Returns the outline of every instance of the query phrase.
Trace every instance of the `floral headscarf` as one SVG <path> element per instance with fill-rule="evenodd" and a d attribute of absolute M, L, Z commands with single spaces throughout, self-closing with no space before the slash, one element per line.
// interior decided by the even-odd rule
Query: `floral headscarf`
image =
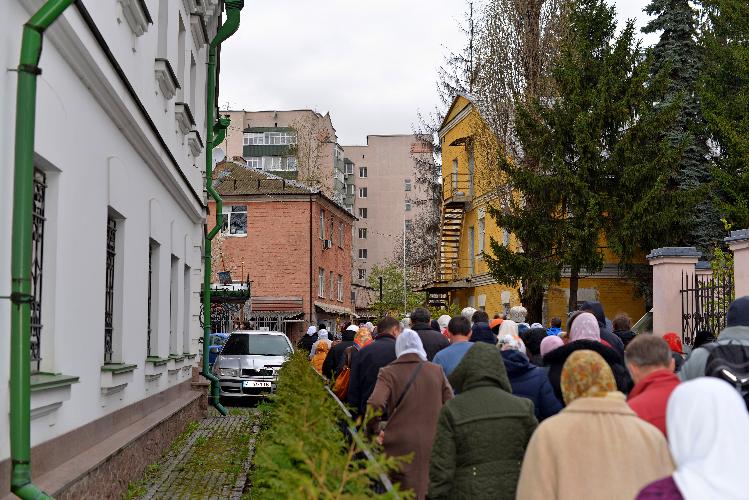
<path fill-rule="evenodd" d="M 355 343 L 360 349 L 372 342 L 372 334 L 367 327 L 361 327 L 356 334 L 354 340 Z"/>
<path fill-rule="evenodd" d="M 568 405 L 578 398 L 587 397 L 604 397 L 610 392 L 617 391 L 615 380 L 611 369 L 604 359 L 596 352 L 588 350 L 579 350 L 570 355 L 564 364 L 561 375 L 561 388 L 565 404 Z"/>
<path fill-rule="evenodd" d="M 579 340 L 591 340 L 599 342 L 601 341 L 599 324 L 596 318 L 593 314 L 585 312 L 578 315 L 575 318 L 570 329 L 569 336 L 571 342 Z"/>
<path fill-rule="evenodd" d="M 673 332 L 668 332 L 663 336 L 663 340 L 667 342 L 671 351 L 679 354 L 683 354 L 683 349 L 681 340 L 677 334 Z"/>
<path fill-rule="evenodd" d="M 525 354 L 526 352 L 526 347 L 523 341 L 518 335 L 513 335 L 507 334 L 500 337 L 497 345 L 499 349 L 503 351 L 508 350 L 517 350 Z"/>

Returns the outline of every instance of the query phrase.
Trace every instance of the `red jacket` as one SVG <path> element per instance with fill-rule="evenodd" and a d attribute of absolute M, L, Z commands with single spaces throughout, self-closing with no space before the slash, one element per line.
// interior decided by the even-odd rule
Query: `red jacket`
<path fill-rule="evenodd" d="M 659 369 L 650 374 L 636 384 L 629 395 L 628 403 L 631 408 L 639 417 L 655 426 L 667 437 L 666 424 L 666 410 L 669 397 L 681 380 L 674 373 L 667 369 Z"/>

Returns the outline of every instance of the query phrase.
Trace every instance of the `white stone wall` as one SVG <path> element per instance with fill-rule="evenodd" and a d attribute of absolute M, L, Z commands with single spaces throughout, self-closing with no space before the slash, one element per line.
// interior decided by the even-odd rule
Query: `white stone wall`
<path fill-rule="evenodd" d="M 87 0 L 83 3 L 144 109 L 144 115 L 77 7 L 72 5 L 45 35 L 38 86 L 36 143 L 37 166 L 47 173 L 43 284 L 42 371 L 81 377 L 71 388 L 35 392 L 32 396 L 32 446 L 164 390 L 190 377 L 189 360 L 158 366 L 146 363 L 147 295 L 149 242 L 159 244 L 158 262 L 154 262 L 153 330 L 155 355 L 160 357 L 197 351 L 199 300 L 202 275 L 201 248 L 202 244 L 204 151 L 194 137 L 205 138 L 205 83 L 207 48 L 198 31 L 191 30 L 191 0 L 146 0 L 153 24 L 131 26 L 122 7 L 139 2 Z M 4 71 L 0 75 L 0 296 L 10 295 L 11 227 L 12 214 L 16 72 Z M 114 349 L 114 362 L 138 364 L 131 373 L 113 375 L 100 371 L 104 361 L 104 306 L 106 229 L 108 212 L 118 217 Z M 4 2 L 0 19 L 0 60 L 4 69 L 18 65 L 22 25 L 43 2 L 39 0 L 11 0 Z M 9 456 L 9 387 L 10 303 L 0 298 L 0 461 Z M 167 99 L 155 77 L 156 57 L 168 58 L 177 74 L 181 89 Z M 189 103 L 195 123 L 187 133 L 178 126 L 177 102 Z M 203 0 L 209 37 L 215 33 L 217 0 Z M 163 50 L 159 48 L 159 29 L 165 25 Z M 180 41 L 180 18 L 186 29 Z M 170 287 L 173 313 L 170 318 Z M 147 119 L 157 127 L 154 133 Z"/>

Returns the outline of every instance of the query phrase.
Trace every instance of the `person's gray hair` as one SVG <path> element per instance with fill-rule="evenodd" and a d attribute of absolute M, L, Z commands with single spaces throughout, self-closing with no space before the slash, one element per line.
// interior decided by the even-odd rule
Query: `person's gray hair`
<path fill-rule="evenodd" d="M 639 334 L 628 344 L 625 350 L 625 359 L 627 363 L 630 363 L 638 367 L 669 367 L 672 356 L 670 348 L 666 341 L 657 335 Z"/>
<path fill-rule="evenodd" d="M 472 322 L 473 315 L 476 311 L 476 309 L 472 307 L 468 307 L 464 308 L 461 313 L 461 316 L 465 317 L 469 322 Z"/>

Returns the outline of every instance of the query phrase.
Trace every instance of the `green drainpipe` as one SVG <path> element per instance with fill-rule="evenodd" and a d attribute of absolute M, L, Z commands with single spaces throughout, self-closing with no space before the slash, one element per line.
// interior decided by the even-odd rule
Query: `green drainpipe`
<path fill-rule="evenodd" d="M 15 120 L 15 157 L 11 271 L 12 275 L 11 308 L 10 391 L 10 438 L 12 467 L 11 480 L 11 491 L 21 499 L 49 499 L 52 498 L 31 482 L 30 445 L 30 325 L 31 283 L 32 204 L 33 194 L 35 117 L 37 77 L 41 72 L 38 66 L 42 48 L 43 33 L 74 0 L 49 0 L 24 24 L 18 73 L 16 113 Z"/>
<path fill-rule="evenodd" d="M 213 187 L 212 164 L 212 153 L 214 146 L 222 141 L 229 123 L 228 118 L 221 118 L 214 124 L 216 77 L 216 63 L 218 46 L 237 31 L 240 21 L 240 12 L 244 5 L 244 0 L 225 0 L 227 18 L 224 24 L 219 28 L 215 38 L 210 42 L 207 74 L 206 119 L 207 126 L 205 159 L 206 163 L 206 189 L 209 195 L 216 203 L 216 225 L 205 234 L 204 251 L 203 316 L 204 326 L 202 375 L 211 382 L 209 403 L 225 416 L 229 412 L 220 404 L 220 380 L 210 372 L 209 363 L 209 338 L 211 331 L 211 279 L 212 275 L 211 260 L 211 252 L 212 240 L 220 230 L 223 221 L 222 210 L 222 199 Z"/>

